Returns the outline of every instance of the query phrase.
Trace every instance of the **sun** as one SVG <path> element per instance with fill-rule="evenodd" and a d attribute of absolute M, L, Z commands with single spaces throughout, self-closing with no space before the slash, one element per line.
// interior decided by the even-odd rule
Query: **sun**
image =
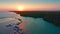
<path fill-rule="evenodd" d="M 16 8 L 20 11 L 23 11 L 24 10 L 24 6 L 19 6 Z"/>

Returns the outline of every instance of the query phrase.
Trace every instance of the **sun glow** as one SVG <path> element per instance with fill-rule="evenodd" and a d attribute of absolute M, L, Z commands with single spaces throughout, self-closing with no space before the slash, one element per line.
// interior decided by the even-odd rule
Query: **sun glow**
<path fill-rule="evenodd" d="M 24 10 L 24 6 L 19 6 L 16 8 L 20 11 L 23 11 Z"/>

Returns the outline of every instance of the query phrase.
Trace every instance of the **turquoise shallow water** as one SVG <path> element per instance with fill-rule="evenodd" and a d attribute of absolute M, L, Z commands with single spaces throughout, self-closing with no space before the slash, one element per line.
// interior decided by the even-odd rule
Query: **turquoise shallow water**
<path fill-rule="evenodd" d="M 43 18 L 38 18 L 26 17 L 22 17 L 25 22 L 22 23 L 24 23 L 23 26 L 24 26 L 26 30 L 25 29 L 25 33 L 30 34 L 60 34 L 60 27 L 58 27 L 48 22 L 43 20 Z M 18 20 L 14 18 L 21 18 L 20 15 L 16 14 L 17 13 L 4 12 L 0 12 L 0 34 L 13 34 L 13 31 L 8 29 L 7 27 L 6 29 L 6 25 L 10 23 L 13 24 L 17 23 L 18 21 Z M 12 19 L 11 20 L 11 18 L 12 18 Z"/>
<path fill-rule="evenodd" d="M 29 34 L 60 34 L 60 27 L 58 27 L 52 24 L 47 22 L 48 21 L 44 21 L 43 18 L 36 18 L 28 17 L 24 17 L 22 18 L 26 21 L 24 25 L 24 26 L 26 29 L 26 33 Z"/>

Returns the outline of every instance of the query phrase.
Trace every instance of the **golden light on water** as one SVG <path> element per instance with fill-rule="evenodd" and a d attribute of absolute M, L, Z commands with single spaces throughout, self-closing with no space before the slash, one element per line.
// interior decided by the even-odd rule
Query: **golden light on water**
<path fill-rule="evenodd" d="M 25 9 L 24 6 L 19 6 L 16 8 L 20 11 L 23 11 Z"/>

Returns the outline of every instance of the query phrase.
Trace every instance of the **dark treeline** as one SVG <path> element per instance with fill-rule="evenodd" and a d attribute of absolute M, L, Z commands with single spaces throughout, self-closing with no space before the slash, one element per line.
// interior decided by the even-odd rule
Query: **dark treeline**
<path fill-rule="evenodd" d="M 39 18 L 43 18 L 44 20 L 54 24 L 57 26 L 60 26 L 60 11 L 11 11 L 14 12 L 21 15 L 21 16 L 30 17 Z"/>

